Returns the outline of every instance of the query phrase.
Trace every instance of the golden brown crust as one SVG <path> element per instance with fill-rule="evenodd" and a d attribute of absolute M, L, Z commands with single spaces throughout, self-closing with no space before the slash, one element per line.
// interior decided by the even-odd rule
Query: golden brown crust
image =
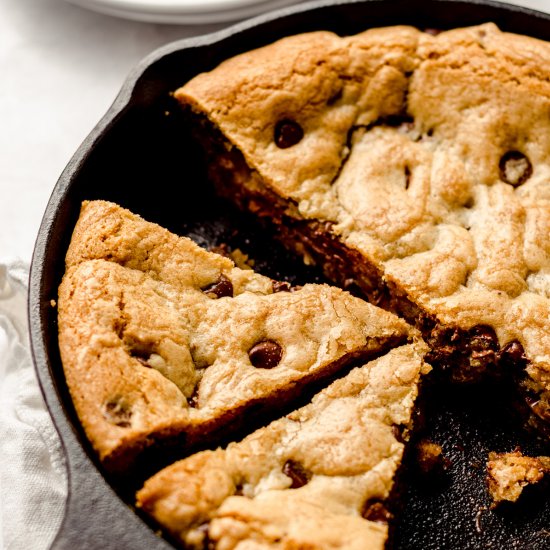
<path fill-rule="evenodd" d="M 199 75 L 175 93 L 176 98 L 207 114 L 221 128 L 232 143 L 241 149 L 250 164 L 259 169 L 268 184 L 272 185 L 284 196 L 306 201 L 309 208 L 322 207 L 332 213 L 333 209 L 324 194 L 330 193 L 330 185 L 339 170 L 345 154 L 348 129 L 354 124 L 369 124 L 400 109 L 404 99 L 407 82 L 404 73 L 414 69 L 414 53 L 418 32 L 403 26 L 392 30 L 378 29 L 367 32 L 352 39 L 342 39 L 331 33 L 321 32 L 286 38 L 264 48 L 238 56 L 223 63 L 214 72 Z M 305 132 L 304 139 L 294 147 L 279 150 L 273 141 L 274 126 L 281 119 L 289 116 L 301 124 Z"/>
<path fill-rule="evenodd" d="M 406 440 L 421 372 L 426 370 L 421 359 L 424 348 L 418 344 L 396 348 L 384 356 L 356 369 L 315 396 L 312 403 L 255 432 L 239 443 L 232 443 L 227 449 L 200 453 L 168 467 L 151 478 L 137 496 L 138 505 L 178 540 L 191 547 L 202 548 L 206 535 L 213 548 L 246 548 L 251 547 L 328 549 L 383 548 L 387 532 L 387 525 L 361 517 L 373 502 L 381 502 L 388 498 L 405 444 L 395 438 L 395 426 L 402 426 Z"/>
<path fill-rule="evenodd" d="M 68 385 L 84 429 L 100 456 L 110 467 L 122 466 L 144 447 L 166 437 L 185 436 L 187 445 L 193 445 L 255 404 L 288 399 L 305 384 L 334 371 L 352 358 L 371 353 L 408 336 L 410 330 L 401 320 L 327 285 L 306 285 L 297 291 L 273 293 L 271 279 L 237 268 L 228 259 L 201 249 L 187 238 L 181 238 L 108 202 L 85 203 L 67 257 L 67 270 L 59 290 L 59 344 Z M 220 280 L 220 273 L 225 277 L 222 297 L 208 292 L 208 286 Z"/>
<path fill-rule="evenodd" d="M 548 116 L 550 109 L 550 45 L 537 39 L 500 32 L 494 23 L 432 35 L 405 26 L 371 30 L 355 36 L 340 38 L 327 33 L 317 34 L 309 47 L 308 35 L 288 38 L 274 45 L 244 55 L 190 81 L 176 93 L 177 99 L 209 117 L 261 177 L 261 184 L 297 205 L 292 214 L 306 219 L 336 222 L 332 232 L 382 272 L 384 279 L 444 325 L 466 330 L 478 325 L 493 326 L 501 347 L 514 340 L 521 343 L 529 360 L 528 373 L 537 392 L 550 391 L 550 204 L 548 151 L 550 147 Z M 304 131 L 304 137 L 291 147 L 278 148 L 272 137 L 281 118 L 297 121 Z M 390 117 L 407 117 L 398 125 Z M 253 116 L 254 124 L 239 123 Z M 258 177 L 245 184 L 258 186 Z"/>

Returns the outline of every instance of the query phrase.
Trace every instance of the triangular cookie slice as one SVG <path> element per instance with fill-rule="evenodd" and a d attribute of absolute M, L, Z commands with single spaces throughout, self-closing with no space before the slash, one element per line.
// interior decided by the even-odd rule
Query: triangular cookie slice
<path fill-rule="evenodd" d="M 297 396 L 309 383 L 326 378 L 353 362 L 377 354 L 406 340 L 411 335 L 405 322 L 338 289 L 324 285 L 306 285 L 298 290 L 275 292 L 272 279 L 236 267 L 229 259 L 203 250 L 187 238 L 179 237 L 113 204 L 99 201 L 84 204 L 67 255 L 67 268 L 59 292 L 59 344 L 68 386 L 84 430 L 104 463 L 110 469 L 126 469 L 141 450 L 154 444 L 175 443 L 182 449 L 208 443 L 214 435 L 226 432 L 264 410 L 275 410 Z"/>
<path fill-rule="evenodd" d="M 358 285 L 372 302 L 397 312 L 421 329 L 432 350 L 430 361 L 459 381 L 472 381 L 502 365 L 516 368 L 535 418 L 550 423 L 550 231 L 548 98 L 550 94 L 550 43 L 499 31 L 493 23 L 480 26 L 443 32 L 436 36 L 406 27 L 377 28 L 349 38 L 320 32 L 295 36 L 227 61 L 211 72 L 199 75 L 175 93 L 178 100 L 198 114 L 202 137 L 210 155 L 210 174 L 223 194 L 276 226 L 283 243 L 323 266 L 326 273 L 341 285 Z"/>
<path fill-rule="evenodd" d="M 239 443 L 232 443 L 224 450 L 202 452 L 171 465 L 148 480 L 137 495 L 137 504 L 177 541 L 190 548 L 235 548 L 382 549 L 388 536 L 388 522 L 391 518 L 389 498 L 410 430 L 412 413 L 421 373 L 427 369 L 421 358 L 423 349 L 418 345 L 406 345 L 391 351 L 386 355 L 357 368 L 316 395 L 310 404 L 258 430 Z"/>

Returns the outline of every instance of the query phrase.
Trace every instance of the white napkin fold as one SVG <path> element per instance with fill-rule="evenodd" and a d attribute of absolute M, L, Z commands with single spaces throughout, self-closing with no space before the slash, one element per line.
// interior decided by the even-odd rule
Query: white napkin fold
<path fill-rule="evenodd" d="M 59 439 L 48 412 L 38 385 L 30 354 L 27 319 L 27 303 L 28 266 L 17 260 L 0 261 L 0 505 L 0 548 L 7 550 L 40 550 L 49 548 L 58 530 L 63 516 L 67 491 L 67 478 L 64 457 Z"/>

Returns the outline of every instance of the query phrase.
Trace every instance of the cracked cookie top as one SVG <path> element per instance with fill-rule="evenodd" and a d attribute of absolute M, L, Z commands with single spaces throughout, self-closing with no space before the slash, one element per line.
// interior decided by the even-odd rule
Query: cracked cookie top
<path fill-rule="evenodd" d="M 376 28 L 348 38 L 322 32 L 291 37 L 224 62 L 212 72 L 199 75 L 175 93 L 179 101 L 206 115 L 222 132 L 230 144 L 240 150 L 254 175 L 245 185 L 263 185 L 287 201 L 298 217 L 334 222 L 331 231 L 380 269 L 386 281 L 394 285 L 441 323 L 466 329 L 485 324 L 494 328 L 501 346 L 518 340 L 530 361 L 528 371 L 538 390 L 550 390 L 550 165 L 547 158 L 550 147 L 550 44 L 531 38 L 501 32 L 493 23 L 431 35 L 409 27 Z"/>
<path fill-rule="evenodd" d="M 258 430 L 239 443 L 232 443 L 226 449 L 199 453 L 166 468 L 147 481 L 137 496 L 138 505 L 188 548 L 240 548 L 383 549 L 388 530 L 387 523 L 391 516 L 384 503 L 389 496 L 408 434 L 420 376 L 426 368 L 421 359 L 426 350 L 419 344 L 402 346 L 354 370 L 315 396 L 310 404 Z"/>
<path fill-rule="evenodd" d="M 97 201 L 84 203 L 66 258 L 66 272 L 59 290 L 59 344 L 68 385 L 84 429 L 102 459 L 110 468 L 124 467 L 141 449 L 163 438 L 176 437 L 182 447 L 206 440 L 209 434 L 237 420 L 252 406 L 279 406 L 312 381 L 334 373 L 353 360 L 371 355 L 409 338 L 409 327 L 396 317 L 329 285 L 308 285 L 296 290 L 275 292 L 272 279 L 235 267 L 230 259 L 203 250 L 188 239 L 177 236 L 113 204 Z"/>

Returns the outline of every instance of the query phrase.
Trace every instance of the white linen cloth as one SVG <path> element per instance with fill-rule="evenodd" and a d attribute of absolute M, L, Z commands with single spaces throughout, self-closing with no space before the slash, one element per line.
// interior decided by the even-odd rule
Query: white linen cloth
<path fill-rule="evenodd" d="M 0 261 L 0 455 L 1 459 L 0 480 L 0 526 L 2 547 L 6 550 L 41 550 L 49 547 L 59 527 L 63 514 L 66 495 L 66 475 L 64 457 L 59 439 L 40 392 L 29 349 L 26 306 L 27 294 L 28 266 L 20 261 Z"/>

